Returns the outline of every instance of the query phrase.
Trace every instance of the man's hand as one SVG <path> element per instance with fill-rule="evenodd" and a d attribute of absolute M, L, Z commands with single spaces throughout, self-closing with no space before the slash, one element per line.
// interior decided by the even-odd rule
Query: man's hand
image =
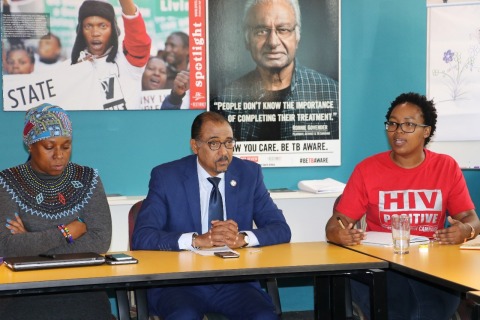
<path fill-rule="evenodd" d="M 120 4 L 122 8 L 122 12 L 126 15 L 135 15 L 136 11 L 136 7 L 133 0 L 119 0 Z"/>
<path fill-rule="evenodd" d="M 189 79 L 190 81 L 189 71 L 180 71 L 176 76 L 173 83 L 173 89 L 172 89 L 175 94 L 179 96 L 183 96 L 188 89 L 189 91 Z"/>
<path fill-rule="evenodd" d="M 195 238 L 195 243 L 192 243 L 192 246 L 208 248 L 213 247 L 218 247 L 227 246 L 232 249 L 237 248 L 245 246 L 244 235 L 238 233 L 238 225 L 235 221 L 231 220 L 222 221 L 216 220 L 211 222 L 211 229 L 207 233 L 200 235 Z"/>
<path fill-rule="evenodd" d="M 232 220 L 222 221 L 216 220 L 212 221 L 211 228 L 207 233 L 197 236 L 194 243 L 192 243 L 192 246 L 207 248 L 214 247 L 229 246 L 231 249 L 237 242 L 243 242 L 235 247 L 240 247 L 244 242 L 238 240 L 241 238 L 243 240 L 238 234 L 238 226 L 236 222 Z"/>
<path fill-rule="evenodd" d="M 217 221 L 212 221 L 212 226 L 208 233 L 211 233 L 212 241 L 214 246 L 227 246 L 231 248 L 239 247 L 244 243 L 240 243 L 243 238 L 238 235 L 238 226 L 236 222 L 230 219 L 229 220 L 223 221 L 215 220 Z"/>

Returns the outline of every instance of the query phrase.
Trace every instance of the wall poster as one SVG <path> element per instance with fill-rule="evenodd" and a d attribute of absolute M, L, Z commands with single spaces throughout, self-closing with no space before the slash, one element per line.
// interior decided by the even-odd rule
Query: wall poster
<path fill-rule="evenodd" d="M 205 22 L 205 0 L 134 0 L 140 11 L 146 27 L 146 31 L 152 41 L 151 50 L 141 51 L 143 37 L 137 24 L 125 22 L 121 15 L 122 9 L 119 0 L 107 0 L 113 7 L 113 11 L 99 1 L 88 1 L 56 0 L 5 0 L 2 7 L 3 111 L 22 111 L 45 102 L 56 104 L 67 110 L 141 110 L 164 109 L 207 109 Z M 107 19 L 113 27 L 109 38 L 103 39 L 98 34 L 87 36 L 85 23 L 77 29 L 78 22 L 95 15 Z M 184 76 L 191 84 L 184 97 L 180 97 L 173 103 L 166 104 L 165 100 L 170 94 L 177 73 L 182 70 L 190 71 L 190 67 L 196 68 Z M 127 50 L 132 56 L 157 57 L 149 60 L 145 68 L 137 66 L 124 56 Z M 107 41 L 110 46 L 102 46 Z"/>
<path fill-rule="evenodd" d="M 428 23 L 427 68 L 427 97 L 434 99 L 438 113 L 438 128 L 433 141 L 480 141 L 480 132 L 478 124 L 480 120 L 480 110 L 477 105 L 480 100 L 480 0 L 427 0 Z"/>
<path fill-rule="evenodd" d="M 246 1 L 226 0 L 208 0 L 208 22 L 210 74 L 209 87 L 210 110 L 222 113 L 232 125 L 238 142 L 235 149 L 236 156 L 260 163 L 263 167 L 330 166 L 341 164 L 340 150 L 339 49 L 339 16 L 340 9 L 338 0 L 299 0 L 299 7 L 295 10 L 283 1 L 277 1 L 271 6 L 261 4 L 245 9 Z"/>
<path fill-rule="evenodd" d="M 82 9 L 83 3 L 100 1 L 46 0 L 4 0 L 2 19 L 3 89 L 3 111 L 24 111 L 32 106 L 47 102 L 58 105 L 67 110 L 118 110 L 207 109 L 224 114 L 232 125 L 238 142 L 235 148 L 235 155 L 257 162 L 265 167 L 320 166 L 336 166 L 341 164 L 340 103 L 340 0 L 298 0 L 298 7 L 293 8 L 284 1 L 277 1 L 271 10 L 260 4 L 245 11 L 247 1 L 227 0 L 133 0 L 140 10 L 152 43 L 149 63 L 141 74 L 123 54 L 122 43 L 141 41 L 141 35 L 131 36 L 132 27 L 121 16 L 122 9 L 119 0 L 104 0 L 114 6 L 114 19 L 102 8 Z M 85 23 L 77 30 L 78 20 L 85 22 L 94 12 L 118 24 L 118 34 L 112 32 L 119 45 L 115 56 L 109 49 L 93 57 L 85 48 L 94 51 L 102 47 L 102 39 L 90 42 L 84 30 Z M 184 96 L 173 95 L 172 88 L 186 67 L 190 86 L 184 86 Z M 94 63 L 111 55 L 115 58 L 113 63 Z M 82 37 L 86 39 L 78 54 L 77 40 Z M 181 50 L 185 35 L 188 40 L 188 50 Z M 57 54 L 53 53 L 59 37 L 61 46 Z M 166 67 L 167 80 L 153 73 L 164 73 Z"/>

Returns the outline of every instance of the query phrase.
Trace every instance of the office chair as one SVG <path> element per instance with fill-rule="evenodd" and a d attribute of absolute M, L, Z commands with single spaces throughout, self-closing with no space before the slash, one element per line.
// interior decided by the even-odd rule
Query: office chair
<path fill-rule="evenodd" d="M 157 320 L 161 319 L 157 316 L 148 314 L 148 309 L 146 293 L 146 289 L 136 289 L 129 292 L 130 298 L 129 309 L 131 314 L 139 320 L 149 319 L 152 320 Z M 129 250 L 131 250 L 131 246 L 133 233 L 137 217 L 142 205 L 143 201 L 144 200 L 140 200 L 133 205 L 129 211 L 128 218 L 129 242 Z"/>
<path fill-rule="evenodd" d="M 146 295 L 146 289 L 137 289 L 130 293 L 131 294 L 133 293 L 133 297 L 131 296 L 130 313 L 135 316 L 139 320 L 145 319 L 154 320 L 161 320 L 161 318 L 155 315 L 148 315 L 148 307 Z M 128 215 L 129 233 L 129 249 L 131 249 L 131 245 L 134 227 L 135 227 L 135 223 L 143 202 L 142 200 L 135 203 L 131 208 Z M 204 320 L 229 320 L 222 315 L 211 313 L 204 316 Z"/>
<path fill-rule="evenodd" d="M 132 313 L 136 313 L 138 320 L 146 319 L 159 320 L 160 318 L 156 316 L 148 315 L 148 308 L 146 296 L 146 289 L 137 289 L 133 292 L 134 296 L 133 299 L 136 303 L 130 304 Z M 281 307 L 278 286 L 276 278 L 268 278 L 263 281 L 267 291 L 274 303 L 276 314 L 280 316 L 282 312 Z M 129 233 L 129 249 L 130 249 L 134 227 L 137 217 L 142 205 L 143 201 L 142 200 L 135 203 L 131 208 L 128 215 Z M 205 316 L 204 320 L 226 320 L 226 318 L 222 315 L 214 313 L 210 313 Z M 126 294 L 123 294 L 123 299 L 125 299 Z"/>

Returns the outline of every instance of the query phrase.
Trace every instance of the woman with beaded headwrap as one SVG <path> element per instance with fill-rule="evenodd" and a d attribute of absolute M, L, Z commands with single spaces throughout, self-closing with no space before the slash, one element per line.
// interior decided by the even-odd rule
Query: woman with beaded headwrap
<path fill-rule="evenodd" d="M 59 107 L 48 104 L 43 104 L 26 112 L 23 134 L 23 139 L 30 155 L 27 162 L 0 172 L 0 219 L 5 224 L 0 230 L 0 256 L 29 256 L 33 255 L 87 252 L 105 253 L 110 245 L 112 229 L 110 211 L 102 183 L 97 170 L 70 162 L 72 147 L 72 127 L 70 119 L 64 110 Z M 91 292 L 40 295 L 0 298 L 0 319 L 111 319 L 111 309 L 106 292 Z"/>
<path fill-rule="evenodd" d="M 150 54 L 151 40 L 147 33 L 144 21 L 138 8 L 132 0 L 119 0 L 121 6 L 125 35 L 120 49 L 118 40 L 120 33 L 117 23 L 113 6 L 107 2 L 96 0 L 85 0 L 79 8 L 77 34 L 71 55 L 71 64 L 84 63 L 89 62 L 97 77 L 104 87 L 118 80 L 124 101 L 114 101 L 103 107 L 107 109 L 138 109 L 140 105 L 141 80 L 144 68 L 148 61 Z M 108 96 L 108 90 L 114 90 L 110 88 L 105 90 Z"/>

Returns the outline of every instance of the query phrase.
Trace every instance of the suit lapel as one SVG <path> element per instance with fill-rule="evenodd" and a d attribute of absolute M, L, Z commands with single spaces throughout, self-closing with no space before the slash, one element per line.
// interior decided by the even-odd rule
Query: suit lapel
<path fill-rule="evenodd" d="M 238 222 L 238 202 L 239 186 L 241 182 L 237 171 L 232 161 L 225 175 L 225 198 L 227 219 L 232 219 Z"/>
<path fill-rule="evenodd" d="M 185 201 L 187 201 L 190 209 L 190 215 L 194 223 L 195 231 L 201 233 L 202 229 L 201 224 L 200 194 L 199 188 L 197 168 L 196 156 L 192 156 L 192 161 L 190 161 L 186 167 L 185 174 L 185 178 L 183 182 L 185 193 Z"/>

